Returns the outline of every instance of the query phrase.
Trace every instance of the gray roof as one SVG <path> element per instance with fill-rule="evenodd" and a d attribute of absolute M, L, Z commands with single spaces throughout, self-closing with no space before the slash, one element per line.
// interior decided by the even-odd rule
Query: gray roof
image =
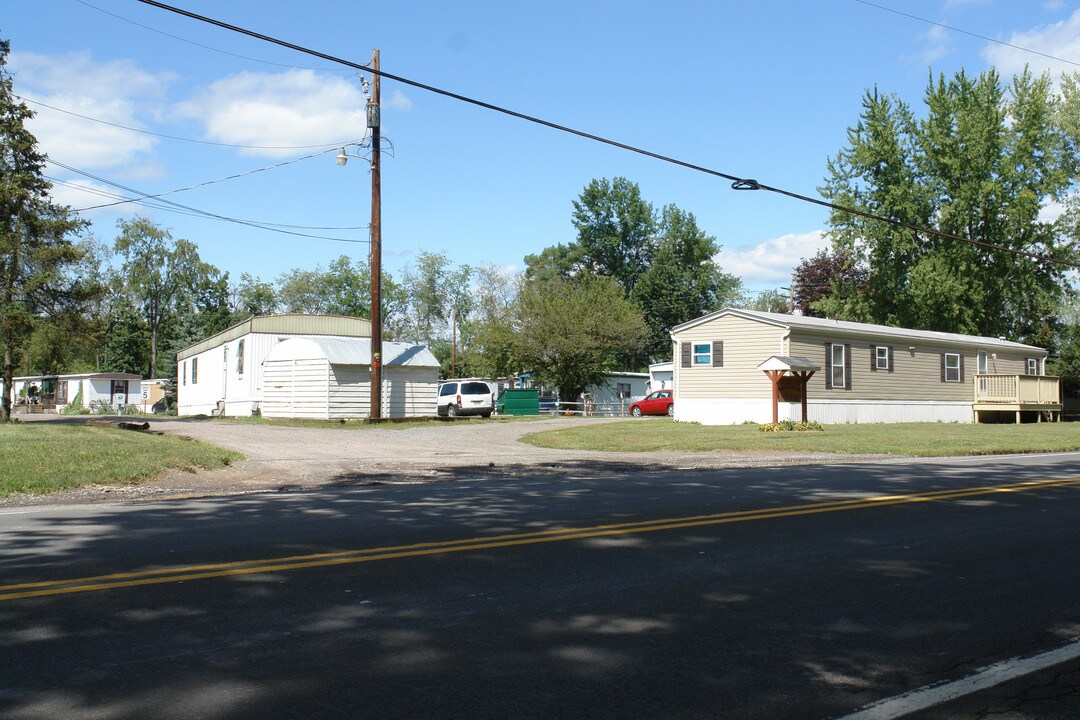
<path fill-rule="evenodd" d="M 779 356 L 774 355 L 758 365 L 758 369 L 765 370 L 790 370 L 796 372 L 820 371 L 820 365 L 804 357 Z"/>
<path fill-rule="evenodd" d="M 988 347 L 1045 353 L 1045 349 L 998 338 L 934 331 L 918 330 L 838 320 L 733 308 L 726 308 L 713 313 L 682 324 L 672 329 L 673 334 L 727 315 L 753 320 L 781 327 L 875 337 L 892 338 L 914 341 L 932 342 L 954 345 L 978 345 Z"/>
<path fill-rule="evenodd" d="M 275 345 L 268 356 L 268 360 L 281 353 L 293 350 L 303 343 L 310 343 L 318 353 L 324 357 L 333 365 L 371 365 L 371 338 L 344 338 L 304 337 L 287 339 Z M 440 363 L 430 350 L 423 345 L 395 342 L 382 342 L 383 366 L 418 367 L 439 367 Z"/>

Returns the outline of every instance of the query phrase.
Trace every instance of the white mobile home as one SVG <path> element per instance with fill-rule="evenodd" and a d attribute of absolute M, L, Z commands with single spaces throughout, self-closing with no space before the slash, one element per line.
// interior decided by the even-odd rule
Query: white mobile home
<path fill-rule="evenodd" d="M 338 316 L 284 314 L 265 316 L 256 316 L 180 351 L 177 357 L 177 399 L 179 415 L 206 414 L 237 416 L 249 415 L 259 406 L 263 391 L 263 364 L 275 344 L 294 337 L 371 338 L 371 322 L 362 318 Z"/>
<path fill-rule="evenodd" d="M 647 392 L 646 387 L 650 377 L 648 373 L 626 372 L 610 372 L 605 375 L 605 380 L 597 385 L 589 386 L 586 390 L 587 397 L 593 404 L 615 404 L 624 403 L 628 406 L 633 400 L 642 396 Z"/>
<path fill-rule="evenodd" d="M 371 341 L 367 338 L 336 339 L 332 338 L 292 338 L 275 345 L 263 364 L 263 393 L 260 407 L 263 417 L 339 419 L 368 417 L 370 410 Z M 436 415 L 439 362 L 425 346 L 385 341 L 382 346 L 382 417 L 415 417 Z"/>
<path fill-rule="evenodd" d="M 84 373 L 78 374 L 27 376 L 13 378 L 12 399 L 13 412 L 60 412 L 73 402 L 87 408 L 96 403 L 99 407 L 103 404 L 118 412 L 126 405 L 139 403 L 141 376 L 127 373 Z"/>
<path fill-rule="evenodd" d="M 775 409 L 779 419 L 800 420 L 805 406 L 808 419 L 826 423 L 872 423 L 918 421 L 973 422 L 995 419 L 1021 420 L 1061 414 L 1058 378 L 1045 376 L 1046 351 L 1042 348 L 995 338 L 919 330 L 728 308 L 673 328 L 674 352 L 675 420 L 713 424 L 771 421 Z"/>

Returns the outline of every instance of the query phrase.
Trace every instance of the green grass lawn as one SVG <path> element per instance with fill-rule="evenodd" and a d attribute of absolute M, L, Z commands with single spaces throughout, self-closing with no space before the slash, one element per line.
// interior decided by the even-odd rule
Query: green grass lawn
<path fill-rule="evenodd" d="M 152 477 L 169 468 L 193 469 L 198 468 L 211 469 L 224 466 L 243 457 L 236 452 L 176 437 L 96 426 L 50 423 L 0 423 L 0 496 L 22 493 L 43 494 L 96 483 L 132 483 Z"/>
<path fill-rule="evenodd" d="M 824 426 L 824 431 L 763 433 L 754 425 L 709 426 L 652 419 L 581 426 L 538 433 L 523 437 L 524 442 L 547 448 L 620 452 L 705 452 L 714 451 L 799 453 L 822 452 L 852 454 L 886 454 L 904 456 L 946 456 L 1080 450 L 1080 423 L 1050 423 L 1014 425 L 921 423 L 837 425 Z"/>

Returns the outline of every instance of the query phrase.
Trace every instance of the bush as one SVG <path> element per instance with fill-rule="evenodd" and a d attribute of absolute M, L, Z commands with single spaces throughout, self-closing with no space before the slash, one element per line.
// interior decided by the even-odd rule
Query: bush
<path fill-rule="evenodd" d="M 824 429 L 822 425 L 816 421 L 800 422 L 789 420 L 785 420 L 775 424 L 767 423 L 759 426 L 759 430 L 763 432 L 777 432 L 792 431 L 796 432 L 817 431 L 823 431 Z"/>

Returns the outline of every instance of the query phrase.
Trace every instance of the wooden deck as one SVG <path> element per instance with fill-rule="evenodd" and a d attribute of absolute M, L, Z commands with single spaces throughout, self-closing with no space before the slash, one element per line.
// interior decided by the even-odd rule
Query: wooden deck
<path fill-rule="evenodd" d="M 1054 376 L 989 374 L 977 374 L 974 379 L 974 400 L 973 405 L 976 423 L 981 421 L 981 413 L 993 412 L 997 413 L 1004 412 L 1015 413 L 1015 422 L 1020 423 L 1024 413 L 1034 413 L 1036 422 L 1041 422 L 1044 417 L 1060 421 L 1062 409 L 1059 378 Z"/>

